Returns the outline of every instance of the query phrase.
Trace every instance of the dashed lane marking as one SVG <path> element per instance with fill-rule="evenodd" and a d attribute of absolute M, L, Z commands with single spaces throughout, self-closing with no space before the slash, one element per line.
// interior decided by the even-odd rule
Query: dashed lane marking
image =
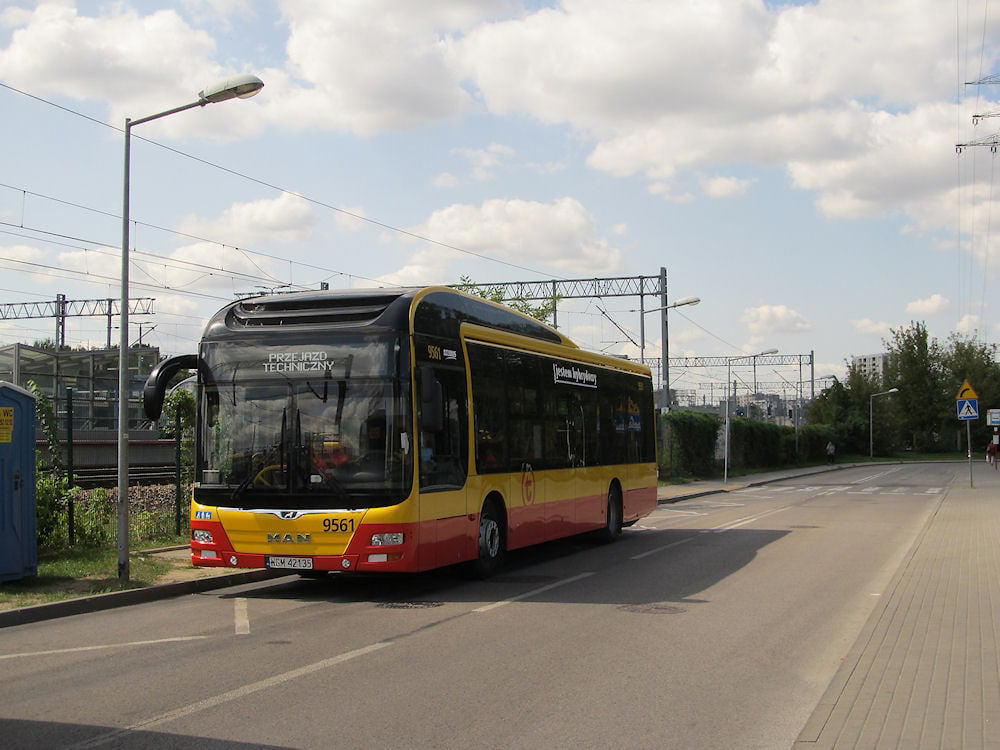
<path fill-rule="evenodd" d="M 638 560 L 646 557 L 666 550 L 688 542 L 696 537 L 691 536 L 671 543 L 633 556 L 629 559 Z"/>
<path fill-rule="evenodd" d="M 236 598 L 234 601 L 234 623 L 236 635 L 246 635 L 250 633 L 250 626 L 246 598 Z"/>
<path fill-rule="evenodd" d="M 566 585 L 573 582 L 589 577 L 595 574 L 594 572 L 587 572 L 546 585 L 532 590 L 523 594 L 489 604 L 472 610 L 475 613 L 484 613 L 508 604 L 529 598 L 545 591 Z"/>
<path fill-rule="evenodd" d="M 111 644 L 84 646 L 23 653 L 0 654 L 0 660 L 28 657 L 34 657 L 50 655 L 92 651 L 150 645 L 165 643 L 190 641 L 207 639 L 211 636 L 184 636 L 160 639 Z"/>

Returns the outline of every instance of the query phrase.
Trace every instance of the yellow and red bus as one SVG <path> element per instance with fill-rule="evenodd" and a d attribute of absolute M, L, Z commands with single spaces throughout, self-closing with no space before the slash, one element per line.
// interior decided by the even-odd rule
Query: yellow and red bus
<path fill-rule="evenodd" d="M 609 542 L 656 506 L 655 436 L 652 381 L 648 368 L 634 362 L 584 351 L 554 328 L 500 305 L 444 287 L 308 292 L 245 299 L 224 307 L 208 323 L 197 354 L 164 359 L 150 374 L 143 396 L 147 416 L 158 418 L 168 381 L 183 368 L 198 371 L 197 474 L 191 509 L 191 561 L 198 566 L 287 569 L 308 575 L 324 571 L 420 571 L 467 561 L 485 576 L 501 566 L 506 551 L 588 531 Z"/>

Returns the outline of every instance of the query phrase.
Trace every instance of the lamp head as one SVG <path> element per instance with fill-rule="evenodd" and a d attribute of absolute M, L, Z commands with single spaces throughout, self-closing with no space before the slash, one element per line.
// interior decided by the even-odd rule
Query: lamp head
<path fill-rule="evenodd" d="M 771 355 L 779 353 L 777 348 L 771 348 L 760 352 L 758 356 Z"/>
<path fill-rule="evenodd" d="M 222 102 L 234 98 L 248 98 L 254 96 L 263 88 L 264 84 L 259 78 L 253 75 L 244 74 L 226 78 L 206 88 L 198 93 L 198 99 L 207 104 Z"/>
<path fill-rule="evenodd" d="M 676 307 L 690 305 L 695 305 L 700 303 L 700 298 L 696 296 L 688 296 L 690 297 L 685 297 L 678 300 L 673 303 L 672 307 Z"/>

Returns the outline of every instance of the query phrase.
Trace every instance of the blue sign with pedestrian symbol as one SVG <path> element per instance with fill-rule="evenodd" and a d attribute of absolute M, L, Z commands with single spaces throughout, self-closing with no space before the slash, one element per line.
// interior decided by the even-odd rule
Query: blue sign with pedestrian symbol
<path fill-rule="evenodd" d="M 958 420 L 977 420 L 979 416 L 978 399 L 960 399 L 956 401 L 957 411 L 957 416 Z"/>

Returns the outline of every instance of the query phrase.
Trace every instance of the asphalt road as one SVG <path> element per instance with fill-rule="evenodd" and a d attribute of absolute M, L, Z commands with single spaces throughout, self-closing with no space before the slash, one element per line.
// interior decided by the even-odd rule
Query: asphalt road
<path fill-rule="evenodd" d="M 577 748 L 597 747 L 790 748 L 909 548 L 961 468 L 930 464 L 851 469 L 663 506 L 608 547 L 575 538 L 512 554 L 505 572 L 490 581 L 469 581 L 453 569 L 412 577 L 300 580 L 294 577 L 0 630 L 0 741 L 6 747 L 241 747 L 390 748 L 394 747 Z"/>

